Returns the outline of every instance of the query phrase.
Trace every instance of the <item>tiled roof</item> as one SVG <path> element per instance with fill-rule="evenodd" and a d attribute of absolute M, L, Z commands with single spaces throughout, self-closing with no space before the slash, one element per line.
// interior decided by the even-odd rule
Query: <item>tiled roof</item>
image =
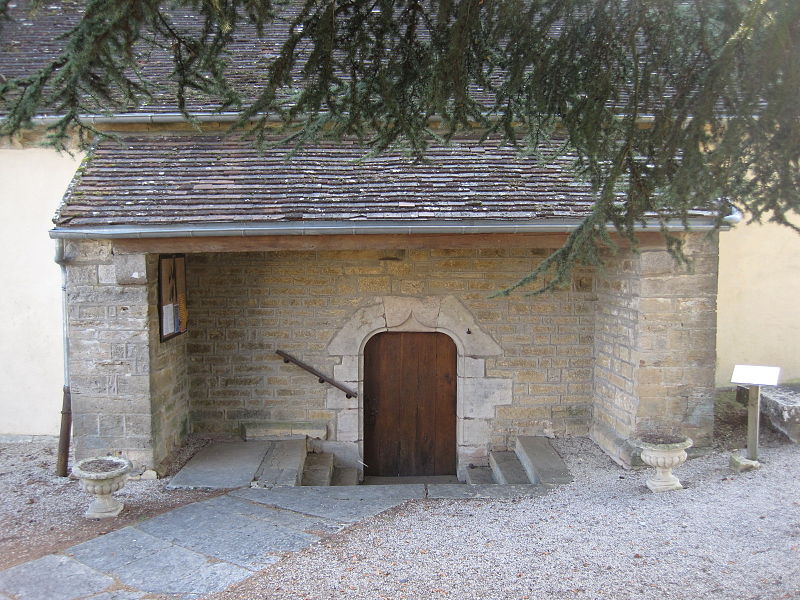
<path fill-rule="evenodd" d="M 66 43 L 59 37 L 71 30 L 79 21 L 84 3 L 82 0 L 60 0 L 44 1 L 32 15 L 28 10 L 31 0 L 10 0 L 12 22 L 3 22 L 0 37 L 0 80 L 30 74 L 58 56 Z M 275 21 L 266 29 L 263 39 L 257 35 L 254 27 L 245 23 L 238 26 L 234 42 L 228 47 L 230 66 L 228 76 L 231 83 L 242 95 L 245 100 L 255 97 L 266 66 L 287 36 L 288 24 L 283 21 Z M 144 98 L 141 106 L 131 106 L 120 112 L 137 113 L 174 114 L 178 111 L 174 94 L 173 61 L 168 49 L 148 46 L 139 48 L 139 63 L 143 77 L 152 83 L 153 98 Z M 218 100 L 188 90 L 187 109 L 193 113 L 214 111 L 219 105 Z M 199 28 L 200 17 L 192 12 L 176 9 L 169 13 L 177 29 L 186 31 Z M 43 107 L 44 113 L 58 114 L 58 108 Z M 101 107 L 97 107 L 96 113 L 104 112 Z"/>
<path fill-rule="evenodd" d="M 430 148 L 425 162 L 417 163 L 397 152 L 363 160 L 365 150 L 354 142 L 323 142 L 308 147 L 289 159 L 285 148 L 276 147 L 261 154 L 250 141 L 236 137 L 198 136 L 139 136 L 101 142 L 71 186 L 55 222 L 60 229 L 100 226 L 200 225 L 212 223 L 276 223 L 293 221 L 320 222 L 461 221 L 469 224 L 490 221 L 560 221 L 584 217 L 591 207 L 590 187 L 571 176 L 567 157 L 548 165 L 531 158 L 520 158 L 514 149 L 465 139 L 451 145 Z"/>
<path fill-rule="evenodd" d="M 84 0 L 55 0 L 44 2 L 32 13 L 28 11 L 31 0 L 12 0 L 10 4 L 13 21 L 3 23 L 0 38 L 0 81 L 31 74 L 57 57 L 66 43 L 61 37 L 78 24 L 85 4 Z M 263 35 L 259 35 L 255 26 L 244 21 L 238 24 L 232 41 L 227 48 L 228 67 L 226 74 L 229 83 L 240 95 L 244 105 L 256 99 L 261 89 L 265 72 L 268 66 L 277 55 L 288 36 L 289 24 L 286 19 L 292 16 L 292 7 L 283 7 L 280 18 L 270 22 L 264 29 Z M 161 46 L 143 43 L 137 46 L 138 62 L 142 77 L 147 81 L 152 97 L 141 97 L 140 104 L 114 110 L 112 114 L 121 115 L 151 114 L 172 116 L 179 120 L 176 96 L 176 80 L 173 75 L 174 65 L 172 55 L 162 41 Z M 221 108 L 219 98 L 208 96 L 196 90 L 186 89 L 186 109 L 193 114 L 215 114 Z M 180 31 L 192 31 L 200 28 L 202 18 L 194 12 L 173 7 L 169 14 L 176 29 Z M 488 91 L 473 87 L 473 96 L 489 105 L 493 102 Z M 87 97 L 87 112 L 96 115 L 105 115 L 108 111 L 107 106 L 93 106 Z M 62 111 L 56 106 L 41 106 L 40 116 L 59 116 Z M 298 82 L 303 78 L 302 63 L 294 67 L 293 75 Z M 297 53 L 302 57 L 304 50 L 302 41 Z M 225 112 L 237 112 L 237 107 L 229 107 Z M 4 109 L 0 103 L 0 115 Z"/>
<path fill-rule="evenodd" d="M 79 23 L 85 0 L 43 0 L 34 13 L 29 12 L 30 0 L 10 0 L 12 21 L 3 23 L 0 38 L 0 80 L 32 74 L 57 57 L 66 43 L 61 37 Z M 228 68 L 225 74 L 230 84 L 240 95 L 245 106 L 257 98 L 262 85 L 265 70 L 276 56 L 288 36 L 289 26 L 285 19 L 292 15 L 292 7 L 283 7 L 281 19 L 270 22 L 264 29 L 263 35 L 259 35 L 254 26 L 246 22 L 238 23 L 232 42 L 227 47 Z M 141 103 L 114 110 L 115 115 L 169 115 L 178 120 L 173 58 L 162 40 L 161 47 L 141 43 L 137 48 L 141 76 L 147 81 L 152 97 L 141 97 Z M 186 110 L 193 114 L 212 114 L 221 109 L 219 99 L 207 96 L 196 90 L 187 89 Z M 174 8 L 169 13 L 176 30 L 185 31 L 198 30 L 202 20 L 195 12 Z M 473 85 L 470 90 L 474 98 L 488 107 L 494 105 L 494 96 L 489 90 Z M 106 106 L 93 106 L 87 97 L 87 112 L 96 115 L 105 115 L 108 111 Z M 40 116 L 59 116 L 62 111 L 56 106 L 42 106 Z M 299 82 L 303 77 L 301 64 L 294 69 L 295 80 Z M 626 90 L 621 90 L 620 104 L 627 98 Z M 304 50 L 301 42 L 298 52 L 301 58 Z M 237 113 L 236 106 L 224 110 Z M 339 73 L 346 79 L 348 73 Z M 4 110 L 0 104 L 0 115 Z"/>

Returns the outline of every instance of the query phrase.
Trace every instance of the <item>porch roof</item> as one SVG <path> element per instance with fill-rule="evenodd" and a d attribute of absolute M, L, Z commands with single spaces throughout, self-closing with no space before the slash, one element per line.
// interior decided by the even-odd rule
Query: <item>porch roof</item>
<path fill-rule="evenodd" d="M 354 142 L 321 142 L 288 159 L 288 149 L 277 147 L 262 153 L 255 149 L 251 141 L 230 136 L 128 136 L 119 141 L 105 140 L 94 151 L 74 179 L 55 218 L 56 232 L 102 228 L 122 232 L 140 228 L 189 226 L 201 231 L 219 224 L 233 224 L 244 229 L 265 226 L 290 228 L 305 225 L 323 232 L 326 224 L 344 225 L 427 223 L 470 225 L 536 223 L 554 230 L 567 230 L 590 212 L 592 203 L 590 186 L 570 173 L 570 157 L 562 157 L 548 162 L 521 156 L 512 148 L 463 139 L 448 146 L 431 147 L 426 161 L 417 163 L 397 152 L 362 160 L 366 149 Z"/>

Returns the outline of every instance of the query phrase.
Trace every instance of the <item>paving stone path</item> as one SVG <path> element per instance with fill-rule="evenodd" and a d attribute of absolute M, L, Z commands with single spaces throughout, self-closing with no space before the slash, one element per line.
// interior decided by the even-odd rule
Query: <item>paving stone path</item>
<path fill-rule="evenodd" d="M 0 571 L 0 600 L 143 600 L 153 594 L 170 596 L 178 600 L 197 599 L 225 589 L 277 561 L 288 552 L 301 550 L 324 536 L 412 499 L 421 498 L 518 497 L 545 494 L 543 487 L 528 485 L 506 486 L 496 485 L 419 484 L 327 487 L 291 487 L 267 489 L 241 488 L 222 496 L 184 506 L 132 526 L 126 527 L 72 547 L 62 552 Z"/>

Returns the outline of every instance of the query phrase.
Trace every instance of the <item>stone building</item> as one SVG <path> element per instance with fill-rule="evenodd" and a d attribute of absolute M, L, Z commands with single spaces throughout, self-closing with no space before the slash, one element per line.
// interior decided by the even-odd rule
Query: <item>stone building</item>
<path fill-rule="evenodd" d="M 697 213 L 684 237 L 695 268 L 689 273 L 675 267 L 658 231 L 640 230 L 638 251 L 610 252 L 603 268 L 576 273 L 570 288 L 540 296 L 491 297 L 529 272 L 561 244 L 592 207 L 588 188 L 570 177 L 563 162 L 543 164 L 496 145 L 465 139 L 430 151 L 429 162 L 414 164 L 395 154 L 358 162 L 364 151 L 350 143 L 314 145 L 287 162 L 285 148 L 258 154 L 248 142 L 217 136 L 236 115 L 216 112 L 213 99 L 190 95 L 186 103 L 203 133 L 188 127 L 166 85 L 127 113 L 85 115 L 95 127 L 123 136 L 100 143 L 87 158 L 68 189 L 51 234 L 63 246 L 66 274 L 69 383 L 72 393 L 77 458 L 110 452 L 128 455 L 139 468 L 159 466 L 190 432 L 233 437 L 252 432 L 310 436 L 318 448 L 333 452 L 341 465 L 359 466 L 387 447 L 413 469 L 418 460 L 461 475 L 469 464 L 484 465 L 489 450 L 508 448 L 518 435 L 589 435 L 617 461 L 627 466 L 635 458 L 630 439 L 658 428 L 680 429 L 702 446 L 712 436 L 718 241 L 707 234 L 712 218 Z M 2 34 L 0 74 L 7 79 L 35 69 L 59 54 L 59 36 L 77 23 L 82 3 L 65 2 L 26 12 L 27 2 L 18 2 Z M 280 31 L 261 37 L 240 32 L 231 47 L 236 86 L 249 98 Z M 185 304 L 165 302 L 158 268 L 177 256 L 185 267 Z M 171 70 L 167 51 L 152 51 L 142 75 L 163 82 Z M 344 390 L 327 384 L 276 353 L 280 350 L 339 383 Z M 177 304 L 182 333 L 173 336 L 163 322 Z M 194 27 L 191 13 L 172 14 L 179 27 Z M 54 117 L 39 115 L 33 125 L 50 126 Z"/>
<path fill-rule="evenodd" d="M 319 144 L 288 161 L 282 148 L 259 155 L 246 141 L 204 135 L 166 134 L 162 131 L 103 142 L 90 154 L 67 193 L 50 236 L 65 242 L 71 384 L 77 457 L 118 451 L 141 467 L 158 467 L 190 432 L 235 437 L 251 431 L 306 435 L 343 465 L 356 466 L 378 460 L 376 446 L 390 445 L 411 472 L 419 461 L 443 461 L 445 471 L 486 464 L 488 450 L 509 448 L 517 435 L 589 436 L 617 461 L 628 466 L 633 458 L 631 439 L 652 429 L 677 428 L 703 446 L 712 434 L 715 346 L 717 241 L 706 232 L 711 220 L 698 213 L 685 237 L 695 267 L 690 273 L 675 267 L 659 232 L 642 230 L 639 251 L 610 252 L 604 267 L 576 273 L 569 289 L 530 298 L 520 293 L 497 297 L 491 295 L 525 275 L 563 242 L 591 205 L 587 187 L 573 181 L 561 163 L 543 164 L 519 157 L 510 149 L 466 140 L 431 150 L 427 163 L 415 164 L 395 154 L 359 162 L 360 148 L 346 144 Z M 162 339 L 158 259 L 177 255 L 185 258 L 188 325 L 186 333 Z M 353 393 L 326 384 L 276 353 L 280 350 L 317 369 Z"/>

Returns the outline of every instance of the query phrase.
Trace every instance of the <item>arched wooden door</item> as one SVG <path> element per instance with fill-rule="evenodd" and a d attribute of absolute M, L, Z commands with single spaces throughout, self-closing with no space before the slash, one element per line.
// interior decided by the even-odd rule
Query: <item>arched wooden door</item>
<path fill-rule="evenodd" d="M 365 476 L 452 475 L 456 473 L 456 422 L 457 354 L 455 344 L 447 335 L 439 333 L 385 332 L 375 336 L 366 343 L 364 354 L 364 448 Z"/>

